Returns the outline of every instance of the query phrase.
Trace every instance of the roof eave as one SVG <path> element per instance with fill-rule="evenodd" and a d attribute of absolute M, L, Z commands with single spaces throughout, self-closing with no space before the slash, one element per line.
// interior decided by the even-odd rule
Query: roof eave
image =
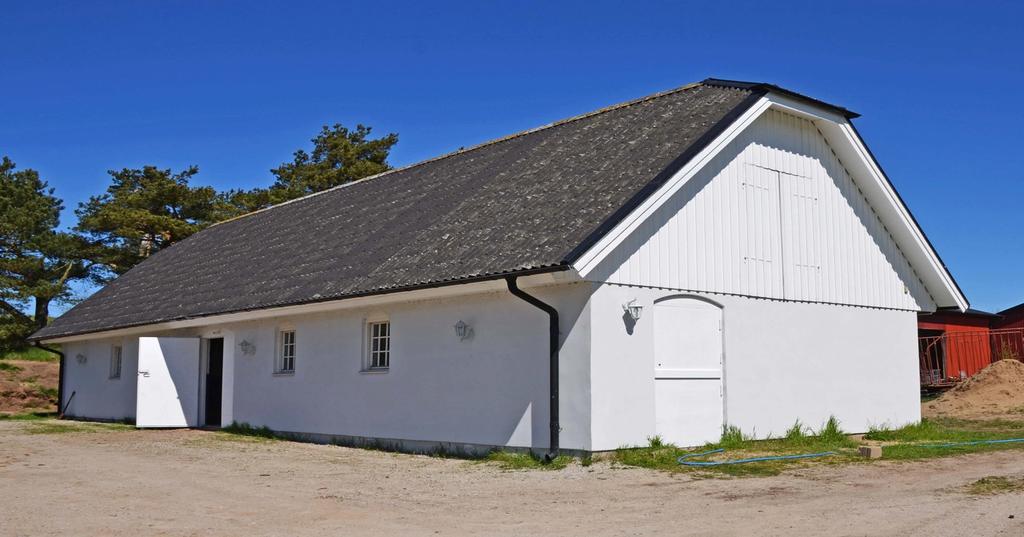
<path fill-rule="evenodd" d="M 460 279 L 425 283 L 408 286 L 376 290 L 353 294 L 269 305 L 262 307 L 220 311 L 197 315 L 176 317 L 131 324 L 123 324 L 88 330 L 72 331 L 41 335 L 48 327 L 37 331 L 26 339 L 31 342 L 43 342 L 94 334 L 101 334 L 128 329 L 136 329 L 151 326 L 158 326 L 170 323 L 215 318 L 221 316 L 252 312 L 347 301 L 359 298 L 377 297 L 424 290 L 502 280 L 509 276 L 530 276 L 566 272 L 565 281 L 570 282 L 579 277 L 570 267 L 563 264 L 482 275 Z"/>

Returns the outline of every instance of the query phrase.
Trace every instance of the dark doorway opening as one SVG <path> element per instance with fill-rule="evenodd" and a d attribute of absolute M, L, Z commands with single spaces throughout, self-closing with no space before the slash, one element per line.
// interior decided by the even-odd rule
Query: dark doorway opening
<path fill-rule="evenodd" d="M 223 375 L 223 338 L 208 339 L 208 364 L 206 376 L 205 405 L 205 426 L 221 427 L 221 419 L 222 383 Z"/>

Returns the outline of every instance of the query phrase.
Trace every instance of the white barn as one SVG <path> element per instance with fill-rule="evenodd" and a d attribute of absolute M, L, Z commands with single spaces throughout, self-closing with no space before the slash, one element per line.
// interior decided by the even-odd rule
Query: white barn
<path fill-rule="evenodd" d="M 590 452 L 646 443 L 654 435 L 683 446 L 716 440 L 725 424 L 761 436 L 782 434 L 796 420 L 815 426 L 834 414 L 848 431 L 919 421 L 916 313 L 943 307 L 968 308 L 966 299 L 851 123 L 856 113 L 773 86 L 711 79 L 473 147 L 221 223 L 156 254 L 32 336 L 64 347 L 61 401 L 69 417 L 131 420 L 141 427 L 189 427 L 243 422 L 320 441 L 384 445 L 406 450 L 520 448 Z"/>

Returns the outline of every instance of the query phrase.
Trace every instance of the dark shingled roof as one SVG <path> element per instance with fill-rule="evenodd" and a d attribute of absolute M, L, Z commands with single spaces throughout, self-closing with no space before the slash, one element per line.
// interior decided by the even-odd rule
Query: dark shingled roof
<path fill-rule="evenodd" d="M 32 336 L 37 340 L 191 318 L 495 278 L 504 275 L 563 270 L 767 91 L 785 91 L 771 86 L 708 80 L 528 131 L 302 198 L 215 225 L 152 256 Z"/>

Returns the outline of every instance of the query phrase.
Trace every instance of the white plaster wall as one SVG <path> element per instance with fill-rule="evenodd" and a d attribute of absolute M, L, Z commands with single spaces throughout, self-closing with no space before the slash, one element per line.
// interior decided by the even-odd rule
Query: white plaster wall
<path fill-rule="evenodd" d="M 345 435 L 403 440 L 436 441 L 543 448 L 548 444 L 548 366 L 547 315 L 505 291 L 455 298 L 237 324 L 223 327 L 239 343 L 246 340 L 256 344 L 256 354 L 246 356 L 235 349 L 232 413 L 234 420 L 281 431 Z M 561 385 L 562 445 L 569 448 L 589 449 L 589 315 L 585 314 L 590 284 L 525 289 L 560 309 L 563 344 L 561 354 Z M 384 314 L 389 317 L 392 331 L 391 367 L 387 373 L 362 373 L 365 318 Z M 275 331 L 285 322 L 296 330 L 297 354 L 294 375 L 274 375 Z M 461 342 L 455 335 L 453 326 L 461 319 L 473 328 L 473 338 Z"/>
<path fill-rule="evenodd" d="M 137 338 L 109 338 L 67 343 L 62 346 L 65 357 L 65 386 L 63 406 L 71 398 L 71 402 L 67 409 L 68 416 L 98 419 L 134 419 L 136 406 L 136 386 L 138 346 Z M 123 347 L 121 375 L 118 379 L 109 379 L 111 347 L 119 344 Z M 80 363 L 76 358 L 79 354 L 86 357 L 86 363 Z"/>
<path fill-rule="evenodd" d="M 916 341 L 916 318 L 914 312 L 833 305 L 779 301 L 726 295 L 699 294 L 722 305 L 724 315 L 726 422 L 758 437 L 781 434 L 797 420 L 815 429 L 834 414 L 847 432 L 864 432 L 872 425 L 900 425 L 920 420 L 919 386 Z M 654 416 L 652 312 L 654 300 L 681 294 L 677 291 L 604 284 L 591 297 L 592 351 L 591 355 L 593 450 L 606 450 L 628 445 L 642 445 L 655 433 Z M 645 309 L 632 334 L 627 333 L 621 305 L 635 298 Z"/>

